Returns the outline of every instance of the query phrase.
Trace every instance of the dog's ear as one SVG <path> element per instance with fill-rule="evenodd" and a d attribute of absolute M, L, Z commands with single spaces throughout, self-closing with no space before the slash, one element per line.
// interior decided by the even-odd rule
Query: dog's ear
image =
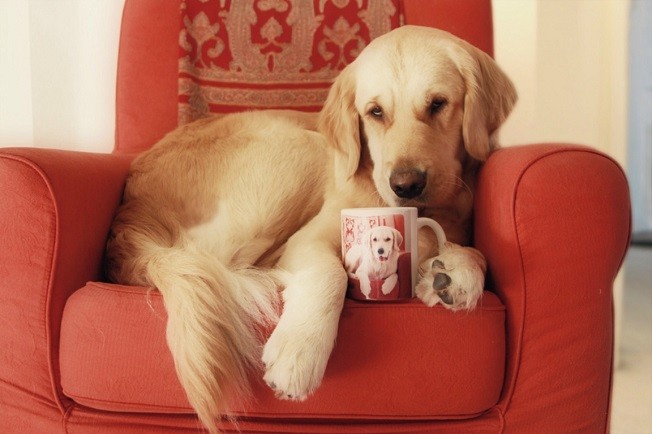
<path fill-rule="evenodd" d="M 400 247 L 403 241 L 403 237 L 401 233 L 397 230 L 395 229 L 393 230 L 394 240 L 394 249 L 397 251 L 401 250 L 400 249 Z"/>
<path fill-rule="evenodd" d="M 464 102 L 463 129 L 463 135 L 464 145 L 469 155 L 480 161 L 485 161 L 491 151 L 498 146 L 495 140 L 494 134 L 510 113 L 517 99 L 517 93 L 511 81 L 490 56 L 463 40 L 457 40 L 452 58 L 464 79 L 466 90 Z"/>
<path fill-rule="evenodd" d="M 331 87 L 326 101 L 319 116 L 318 129 L 326 138 L 330 144 L 334 145 L 344 159 L 347 179 L 354 175 L 359 165 L 361 148 L 359 124 L 359 117 L 355 107 L 355 84 L 354 63 L 346 67 L 338 76 Z"/>

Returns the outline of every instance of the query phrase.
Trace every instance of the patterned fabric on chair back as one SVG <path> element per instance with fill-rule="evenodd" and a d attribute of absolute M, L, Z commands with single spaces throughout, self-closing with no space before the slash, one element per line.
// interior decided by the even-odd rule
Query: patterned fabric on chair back
<path fill-rule="evenodd" d="M 353 61 L 370 40 L 399 26 L 400 20 L 399 0 L 265 0 L 253 1 L 223 0 L 219 1 L 185 0 L 182 4 L 182 23 L 180 37 L 181 55 L 179 65 L 179 123 L 183 124 L 213 112 L 230 112 L 251 109 L 278 108 L 319 111 L 326 97 L 331 82 L 341 69 Z"/>
<path fill-rule="evenodd" d="M 214 113 L 225 113 L 244 110 L 274 108 L 319 111 L 333 79 L 374 38 L 404 23 L 438 27 L 458 35 L 492 54 L 491 0 L 165 0 L 126 0 L 122 26 L 118 70 L 116 152 L 138 152 L 148 148 L 174 127 Z"/>

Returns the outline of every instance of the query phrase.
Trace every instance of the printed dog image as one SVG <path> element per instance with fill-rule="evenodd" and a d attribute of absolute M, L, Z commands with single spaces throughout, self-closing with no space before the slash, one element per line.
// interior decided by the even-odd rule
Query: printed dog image
<path fill-rule="evenodd" d="M 381 289 L 383 294 L 387 295 L 394 289 L 398 282 L 398 259 L 403 238 L 399 230 L 386 226 L 379 226 L 366 231 L 360 244 L 354 245 L 346 254 L 344 263 L 349 275 L 359 280 L 361 291 L 368 300 L 371 292 L 371 280 L 383 280 Z"/>
<path fill-rule="evenodd" d="M 342 209 L 372 207 L 417 207 L 421 216 L 439 221 L 454 248 L 439 251 L 435 235 L 419 236 L 418 258 L 426 282 L 417 296 L 429 306 L 440 304 L 450 310 L 472 309 L 483 295 L 485 262 L 479 251 L 463 246 L 469 242 L 474 193 L 478 169 L 496 146 L 495 134 L 516 101 L 516 89 L 488 55 L 444 30 L 405 25 L 373 40 L 336 78 L 320 114 L 285 111 L 255 111 L 202 119 L 174 130 L 133 161 L 121 204 L 112 226 L 107 247 L 107 274 L 114 282 L 158 288 L 168 313 L 166 336 L 182 386 L 202 422 L 211 430 L 233 401 L 249 395 L 249 376 L 260 374 L 279 399 L 304 400 L 319 387 L 335 343 L 349 276 L 342 265 L 340 214 Z M 260 329 L 273 326 L 273 332 L 263 344 Z"/>

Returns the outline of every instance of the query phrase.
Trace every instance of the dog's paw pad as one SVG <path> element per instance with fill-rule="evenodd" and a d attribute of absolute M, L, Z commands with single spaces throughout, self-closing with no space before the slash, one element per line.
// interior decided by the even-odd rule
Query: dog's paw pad
<path fill-rule="evenodd" d="M 455 246 L 435 258 L 430 259 L 421 264 L 420 269 L 421 279 L 416 287 L 416 294 L 427 306 L 433 306 L 439 303 L 450 310 L 473 309 L 481 295 L 483 289 L 485 264 L 484 259 L 477 250 Z"/>
<path fill-rule="evenodd" d="M 452 280 L 449 275 L 439 272 L 434 275 L 433 283 L 433 287 L 436 291 L 440 291 L 445 289 L 451 285 L 452 281 Z"/>
<path fill-rule="evenodd" d="M 448 290 L 452 283 L 452 279 L 449 275 L 444 273 L 439 272 L 434 275 L 432 287 L 436 295 L 439 297 L 440 301 L 447 305 L 451 305 L 454 304 L 454 299 Z"/>
<path fill-rule="evenodd" d="M 289 394 L 282 390 L 277 387 L 275 383 L 271 382 L 272 383 L 267 383 L 274 393 L 277 399 L 295 401 L 302 401 L 306 399 L 308 395 L 297 395 Z"/>
<path fill-rule="evenodd" d="M 445 265 L 444 264 L 441 260 L 435 259 L 433 260 L 432 261 L 431 268 L 436 268 L 445 269 Z"/>
<path fill-rule="evenodd" d="M 275 382 L 271 381 L 268 381 L 265 377 L 264 379 L 269 388 L 270 387 L 274 393 L 276 398 L 281 399 L 285 399 L 286 397 L 282 391 L 278 388 Z"/>

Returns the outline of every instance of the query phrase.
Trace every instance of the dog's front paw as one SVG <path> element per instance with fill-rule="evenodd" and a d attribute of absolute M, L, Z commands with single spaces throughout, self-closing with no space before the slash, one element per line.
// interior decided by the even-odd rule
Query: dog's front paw
<path fill-rule="evenodd" d="M 368 300 L 371 292 L 371 284 L 369 280 L 370 279 L 364 279 L 364 278 L 359 280 L 360 284 L 360 289 L 362 293 L 365 297 Z"/>
<path fill-rule="evenodd" d="M 291 326 L 281 321 L 270 337 L 264 348 L 262 358 L 266 371 L 263 379 L 275 393 L 277 398 L 298 401 L 303 401 L 320 385 L 333 345 L 334 340 L 312 330 L 307 330 Z"/>
<path fill-rule="evenodd" d="M 466 309 L 470 310 L 474 308 L 482 294 L 486 269 L 486 262 L 483 255 L 477 250 L 469 247 L 464 247 L 450 243 L 446 243 L 445 248 L 438 256 L 424 261 L 419 268 L 420 280 L 415 289 L 416 294 L 427 306 L 433 306 L 440 302 L 447 308 L 453 310 Z"/>
<path fill-rule="evenodd" d="M 394 273 L 386 278 L 382 285 L 381 290 L 384 295 L 386 295 L 390 293 L 395 287 L 398 281 L 398 275 Z"/>

